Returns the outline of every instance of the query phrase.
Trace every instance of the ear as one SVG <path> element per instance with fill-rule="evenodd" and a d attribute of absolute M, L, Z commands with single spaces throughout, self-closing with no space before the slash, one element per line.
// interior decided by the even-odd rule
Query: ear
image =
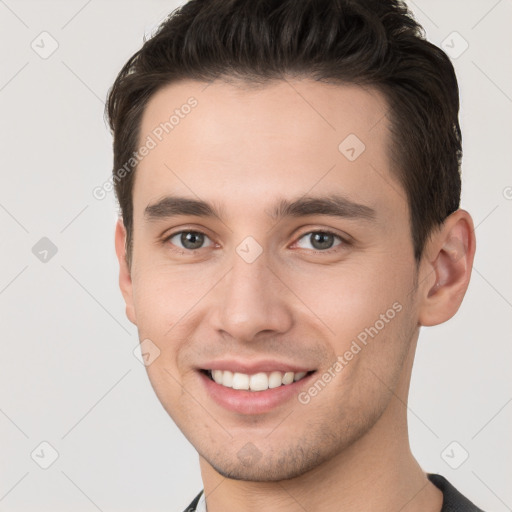
<path fill-rule="evenodd" d="M 426 245 L 421 264 L 419 290 L 419 325 L 430 326 L 441 324 L 455 315 L 461 304 L 469 284 L 476 246 L 473 222 L 468 212 L 459 209 L 448 217 L 440 229 L 434 232 Z"/>
<path fill-rule="evenodd" d="M 133 302 L 133 292 L 132 281 L 130 271 L 126 257 L 126 231 L 122 219 L 118 219 L 115 231 L 115 248 L 120 267 L 119 278 L 119 285 L 126 304 L 126 315 L 131 322 L 136 325 L 136 321 L 135 310 Z"/>

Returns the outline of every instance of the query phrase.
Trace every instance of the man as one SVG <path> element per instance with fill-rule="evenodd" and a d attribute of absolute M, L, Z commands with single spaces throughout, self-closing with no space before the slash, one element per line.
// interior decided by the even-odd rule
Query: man
<path fill-rule="evenodd" d="M 116 248 L 120 265 L 120 282 L 128 317 L 135 325 L 148 355 L 147 373 L 160 402 L 198 452 L 204 490 L 186 510 L 231 511 L 480 511 L 441 476 L 425 474 L 410 452 L 407 429 L 407 393 L 420 326 L 440 325 L 456 314 L 468 286 L 475 249 L 473 219 L 459 207 L 461 143 L 457 78 L 446 54 L 425 40 L 404 4 L 391 0 L 195 0 L 175 11 L 122 69 L 109 95 L 108 116 L 114 136 L 114 181 L 122 215 L 116 227 Z"/>

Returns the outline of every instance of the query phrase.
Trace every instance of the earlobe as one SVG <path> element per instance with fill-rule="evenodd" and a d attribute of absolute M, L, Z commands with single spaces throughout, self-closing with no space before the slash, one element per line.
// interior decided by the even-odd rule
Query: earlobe
<path fill-rule="evenodd" d="M 473 222 L 469 213 L 463 210 L 458 210 L 447 218 L 442 227 L 431 237 L 425 251 L 426 260 L 423 265 L 426 275 L 422 280 L 423 285 L 420 289 L 421 303 L 419 314 L 419 324 L 425 326 L 437 325 L 446 321 L 455 315 L 461 304 L 469 284 L 476 245 Z"/>
<path fill-rule="evenodd" d="M 119 273 L 119 285 L 126 304 L 126 315 L 131 322 L 136 325 L 136 319 L 133 301 L 133 288 L 131 274 L 126 255 L 126 231 L 122 219 L 118 219 L 115 231 L 115 248 L 120 268 Z"/>

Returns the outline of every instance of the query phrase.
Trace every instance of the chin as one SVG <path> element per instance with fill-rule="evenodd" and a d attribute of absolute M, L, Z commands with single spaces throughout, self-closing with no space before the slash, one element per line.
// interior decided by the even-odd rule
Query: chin
<path fill-rule="evenodd" d="M 252 443 L 247 443 L 240 451 L 228 460 L 225 453 L 216 457 L 202 456 L 219 475 L 234 480 L 257 482 L 276 482 L 296 478 L 312 470 L 327 460 L 330 456 L 323 456 L 317 451 L 310 453 L 305 453 L 301 447 L 289 450 L 285 453 L 263 456 Z"/>

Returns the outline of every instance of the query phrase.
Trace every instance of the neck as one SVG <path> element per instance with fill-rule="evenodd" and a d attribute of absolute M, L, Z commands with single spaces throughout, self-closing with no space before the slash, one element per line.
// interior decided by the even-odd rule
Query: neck
<path fill-rule="evenodd" d="M 402 377 L 391 397 L 389 405 L 375 425 L 360 439 L 325 463 L 296 478 L 275 482 L 252 482 L 227 479 L 218 474 L 206 460 L 200 457 L 201 470 L 208 512 L 258 512 L 262 510 L 278 510 L 282 512 L 297 512 L 307 510 L 321 510 L 325 512 L 354 512 L 364 510 L 379 512 L 397 511 L 406 512 L 440 512 L 442 504 L 442 492 L 431 483 L 414 458 L 410 450 L 407 426 L 407 397 L 415 346 L 411 346 L 409 360 L 404 366 L 410 369 Z"/>

